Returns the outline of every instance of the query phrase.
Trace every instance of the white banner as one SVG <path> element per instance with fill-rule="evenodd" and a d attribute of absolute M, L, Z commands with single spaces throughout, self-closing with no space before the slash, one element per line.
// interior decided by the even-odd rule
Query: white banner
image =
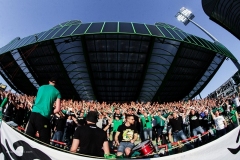
<path fill-rule="evenodd" d="M 38 159 L 45 160 L 69 160 L 90 159 L 94 159 L 98 157 L 85 157 L 71 154 L 50 148 L 46 146 L 37 143 L 29 139 L 23 135 L 19 133 L 13 129 L 4 122 L 2 122 L 0 133 L 1 139 L 0 137 L 1 142 L 0 151 L 0 160 L 4 159 L 28 160 Z M 240 126 L 222 137 L 210 143 L 187 152 L 169 156 L 157 158 L 153 158 L 151 159 L 172 160 L 182 160 L 180 159 L 189 160 L 231 160 L 240 160 Z"/>
<path fill-rule="evenodd" d="M 217 97 L 227 96 L 231 96 L 233 94 L 237 92 L 236 87 L 234 84 L 234 80 L 231 78 L 223 84 L 217 89 L 216 88 Z"/>
<path fill-rule="evenodd" d="M 94 158 L 81 156 L 63 152 L 40 144 L 33 141 L 21 134 L 16 131 L 9 126 L 3 121 L 2 121 L 0 133 L 1 138 L 0 155 L 0 160 L 4 160 L 4 158 L 7 160 L 14 160 L 12 159 L 19 160 L 32 160 L 36 159 L 43 160 L 71 160 L 92 159 L 96 159 Z"/>

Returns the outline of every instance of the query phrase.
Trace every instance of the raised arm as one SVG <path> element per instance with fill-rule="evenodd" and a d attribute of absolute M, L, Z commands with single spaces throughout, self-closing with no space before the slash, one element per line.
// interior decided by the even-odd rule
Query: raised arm
<path fill-rule="evenodd" d="M 210 108 L 210 112 L 211 114 L 213 119 L 215 119 L 215 115 L 213 113 L 211 109 Z"/>

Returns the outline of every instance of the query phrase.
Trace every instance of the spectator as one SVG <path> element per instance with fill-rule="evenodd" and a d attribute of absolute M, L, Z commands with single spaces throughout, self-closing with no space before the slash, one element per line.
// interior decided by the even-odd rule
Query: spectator
<path fill-rule="evenodd" d="M 162 111 L 160 110 L 158 111 L 156 116 L 154 116 L 154 118 L 156 121 L 157 137 L 157 141 L 156 139 L 157 144 L 161 145 L 161 143 L 162 145 L 161 140 L 164 141 L 166 140 L 164 140 L 165 138 L 163 136 L 163 131 L 165 124 L 166 119 L 168 116 L 168 114 L 162 115 Z M 163 144 L 165 144 L 164 142 Z"/>
<path fill-rule="evenodd" d="M 212 124 L 212 119 L 211 115 L 210 115 L 208 110 L 204 110 L 204 112 L 202 113 L 204 113 L 202 118 L 201 125 L 205 132 L 210 130 L 211 128 L 212 130 L 213 122 Z M 212 136 L 214 136 L 213 133 L 212 134 L 211 132 Z"/>
<path fill-rule="evenodd" d="M 144 136 L 144 140 L 150 139 L 151 141 L 152 139 L 152 119 L 150 114 L 149 116 L 147 112 L 144 112 L 143 117 L 141 117 L 141 122 L 143 129 Z"/>
<path fill-rule="evenodd" d="M 77 115 L 77 124 L 81 126 L 87 125 L 86 124 L 86 117 L 85 119 L 86 115 L 84 110 L 83 109 L 78 117 Z"/>
<path fill-rule="evenodd" d="M 233 129 L 237 127 L 239 123 L 239 120 L 237 119 L 239 119 L 237 111 L 234 109 L 235 108 L 231 106 L 230 109 L 229 116 L 231 121 L 232 127 L 233 125 Z"/>
<path fill-rule="evenodd" d="M 119 117 L 121 119 L 122 118 L 122 114 L 120 113 L 120 109 L 118 108 L 116 108 L 113 116 L 114 120 L 116 118 L 114 117 Z"/>
<path fill-rule="evenodd" d="M 173 140 L 174 142 L 178 142 L 179 140 L 183 140 L 187 139 L 187 138 L 184 133 L 183 130 L 183 120 L 181 116 L 178 116 L 177 112 L 173 112 L 173 117 L 170 119 L 169 120 L 170 125 L 172 126 L 172 130 Z M 188 149 L 192 149 L 194 147 L 188 143 L 186 143 L 186 145 Z"/>
<path fill-rule="evenodd" d="M 183 117 L 182 115 L 183 121 L 183 130 L 187 137 L 191 137 L 190 126 L 189 115 L 186 114 L 187 110 L 184 109 L 183 114 L 182 112 Z"/>
<path fill-rule="evenodd" d="M 63 136 L 62 138 L 62 142 L 66 142 L 67 147 L 69 147 L 71 144 L 71 139 L 72 141 L 71 137 L 73 136 L 75 130 L 74 127 L 74 123 L 71 115 L 70 114 L 67 118 L 66 123 L 64 130 Z"/>
<path fill-rule="evenodd" d="M 61 112 L 60 111 L 57 115 L 56 113 L 57 119 L 55 123 L 54 131 L 55 131 L 54 135 L 52 139 L 54 141 L 62 142 L 64 131 L 65 126 L 66 124 L 66 120 L 65 115 Z M 52 145 L 55 145 L 57 147 L 59 147 L 59 144 L 57 143 L 55 144 L 53 141 Z"/>
<path fill-rule="evenodd" d="M 132 115 L 130 115 L 126 117 L 126 122 L 120 126 L 118 128 L 117 132 L 115 136 L 115 141 L 118 147 L 117 153 L 117 157 L 122 158 L 124 153 L 127 156 L 129 156 L 133 147 L 134 147 L 134 143 L 137 139 L 138 138 L 137 131 L 136 127 L 132 124 L 134 124 L 134 116 Z"/>
<path fill-rule="evenodd" d="M 17 105 L 16 112 L 16 116 L 14 120 L 15 123 L 19 125 L 17 126 L 22 126 L 23 125 L 24 115 L 25 109 L 26 107 L 24 103 L 21 103 Z"/>
<path fill-rule="evenodd" d="M 50 79 L 49 84 L 50 85 L 44 85 L 39 88 L 34 106 L 33 107 L 32 111 L 27 127 L 26 132 L 29 136 L 34 137 L 37 132 L 39 133 L 39 137 L 40 141 L 44 142 L 49 144 L 51 135 L 50 121 L 50 117 L 55 100 L 56 102 L 56 106 L 53 112 L 57 114 L 60 110 L 60 105 L 61 101 L 60 100 L 61 96 L 59 91 L 54 87 L 57 82 L 57 80 L 55 77 Z"/>
<path fill-rule="evenodd" d="M 234 94 L 233 93 L 232 100 L 233 102 L 236 107 L 237 112 L 240 113 L 240 104 L 239 97 Z"/>
<path fill-rule="evenodd" d="M 200 123 L 200 119 L 199 121 L 200 116 L 198 112 L 194 112 L 196 111 L 193 109 L 191 109 L 189 116 L 190 126 L 191 132 L 192 130 L 192 135 L 195 136 L 196 136 L 199 131 L 202 135 L 204 132 L 204 131 L 201 126 Z"/>
<path fill-rule="evenodd" d="M 7 100 L 6 104 L 2 107 L 3 109 L 2 108 L 3 114 L 3 120 L 7 121 L 6 122 L 14 120 L 13 119 L 14 111 L 16 107 L 16 102 L 15 104 L 14 98 L 10 92 L 8 92 L 6 96 Z"/>
<path fill-rule="evenodd" d="M 118 129 L 118 127 L 122 125 L 123 124 L 123 120 L 121 116 L 120 118 L 121 115 L 119 114 L 117 115 L 115 115 L 115 117 L 113 121 L 113 131 L 112 138 L 113 136 L 114 145 L 116 145 L 116 141 L 115 143 L 114 138 Z"/>
<path fill-rule="evenodd" d="M 227 126 L 227 124 L 224 118 L 222 118 L 224 117 L 219 115 L 219 111 L 218 110 L 215 112 L 215 116 L 211 110 L 211 114 L 215 123 L 216 130 L 216 134 L 217 138 L 218 138 L 226 134 L 226 129 L 225 129 Z"/>
<path fill-rule="evenodd" d="M 93 111 L 90 111 L 86 117 L 87 125 L 83 126 L 79 126 L 75 132 L 73 141 L 72 146 L 70 150 L 72 152 L 77 152 L 77 148 L 80 147 L 79 153 L 88 155 L 95 156 L 103 157 L 105 155 L 103 154 L 108 155 L 110 154 L 109 145 L 107 139 L 107 137 L 106 132 L 96 126 L 97 118 L 97 113 Z M 103 147 L 103 152 L 102 150 Z"/>
<path fill-rule="evenodd" d="M 103 112 L 102 119 L 102 128 L 105 128 L 108 124 L 108 117 L 106 112 Z"/>

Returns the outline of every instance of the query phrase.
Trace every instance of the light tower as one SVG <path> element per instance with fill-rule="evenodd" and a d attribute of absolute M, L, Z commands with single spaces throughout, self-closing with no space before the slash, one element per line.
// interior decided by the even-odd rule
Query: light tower
<path fill-rule="evenodd" d="M 183 6 L 180 10 L 175 16 L 177 19 L 177 20 L 181 22 L 185 25 L 186 25 L 190 22 L 191 22 L 205 33 L 213 40 L 215 44 L 223 46 L 217 39 L 206 30 L 198 24 L 192 20 L 195 17 L 193 13 L 189 10 L 184 7 Z M 232 61 L 235 65 L 240 72 L 240 65 L 238 61 L 233 59 L 231 59 Z"/>

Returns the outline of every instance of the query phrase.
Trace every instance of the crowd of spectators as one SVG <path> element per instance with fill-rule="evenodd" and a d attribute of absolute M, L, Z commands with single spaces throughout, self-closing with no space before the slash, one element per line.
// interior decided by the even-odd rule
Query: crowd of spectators
<path fill-rule="evenodd" d="M 240 109 L 239 94 L 215 99 L 206 98 L 204 99 L 196 99 L 185 101 L 159 103 L 157 102 L 142 102 L 110 103 L 104 102 L 71 100 L 61 99 L 61 112 L 51 115 L 51 120 L 52 140 L 56 140 L 50 143 L 55 146 L 61 145 L 55 141 L 66 143 L 66 149 L 71 146 L 73 136 L 75 131 L 78 126 L 82 126 L 86 124 L 85 118 L 89 111 L 98 111 L 98 119 L 97 126 L 105 130 L 109 140 L 115 145 L 114 138 L 119 126 L 124 123 L 126 114 L 133 115 L 135 120 L 134 124 L 137 128 L 139 137 L 139 141 L 150 140 L 154 141 L 159 145 L 177 141 L 209 131 L 211 134 L 204 143 L 221 136 L 239 125 L 239 114 Z M 31 96 L 14 93 L 10 91 L 0 91 L 0 103 L 2 108 L 3 120 L 8 121 L 14 121 L 19 126 L 25 128 L 27 124 L 35 98 L 35 96 Z"/>

